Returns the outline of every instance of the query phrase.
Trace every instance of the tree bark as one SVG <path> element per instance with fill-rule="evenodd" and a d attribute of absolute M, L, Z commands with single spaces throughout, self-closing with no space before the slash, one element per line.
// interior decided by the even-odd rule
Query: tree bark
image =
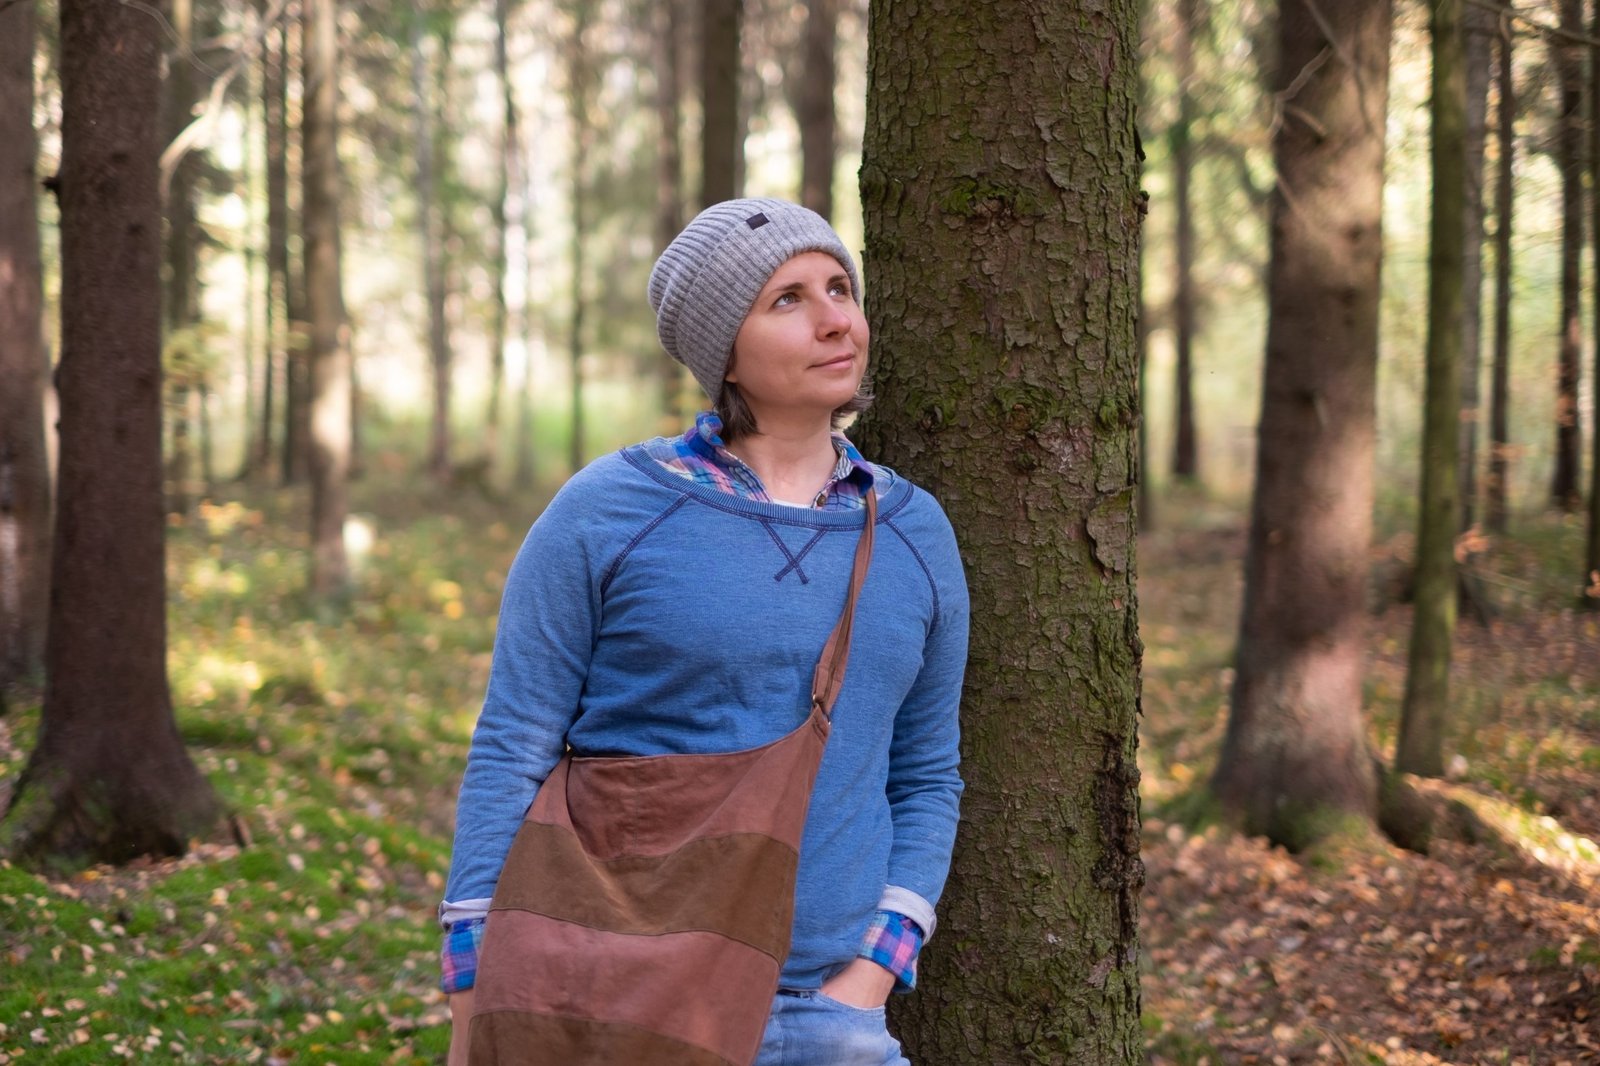
<path fill-rule="evenodd" d="M 10 147 L 0 171 L 0 714 L 5 710 L 7 689 L 38 674 L 45 640 L 50 561 L 50 482 L 44 420 L 44 398 L 50 369 L 42 334 L 42 279 L 35 165 L 34 90 L 35 7 L 22 3 L 0 11 L 0 143 Z"/>
<path fill-rule="evenodd" d="M 1581 443 L 1578 408 L 1581 347 L 1580 264 L 1583 241 L 1582 194 L 1583 168 L 1583 46 L 1566 37 L 1553 37 L 1551 43 L 1560 89 L 1561 104 L 1557 119 L 1556 160 L 1561 176 L 1561 277 L 1559 302 L 1555 461 L 1550 491 L 1552 506 L 1569 513 L 1577 510 L 1580 501 L 1579 478 Z M 1560 28 L 1573 34 L 1582 33 L 1582 0 L 1559 0 Z"/>
<path fill-rule="evenodd" d="M 447 486 L 451 478 L 450 445 L 451 352 L 448 332 L 443 237 L 435 175 L 436 150 L 432 131 L 436 113 L 443 112 L 442 101 L 434 101 L 430 93 L 425 48 L 426 6 L 417 2 L 412 9 L 412 61 L 414 145 L 417 180 L 418 231 L 421 238 L 424 281 L 428 310 L 428 345 L 432 387 L 432 407 L 428 470 L 435 483 Z M 441 53 L 440 64 L 447 62 Z"/>
<path fill-rule="evenodd" d="M 62 283 L 59 486 L 46 658 L 47 684 L 38 737 L 0 828 L 0 856 L 56 863 L 119 862 L 141 854 L 177 854 L 214 823 L 220 809 L 211 787 L 189 759 L 175 727 L 166 670 L 164 523 L 161 476 L 161 220 L 158 186 L 161 27 L 141 9 L 91 0 L 61 0 L 62 158 L 60 176 Z"/>
<path fill-rule="evenodd" d="M 836 68 L 838 0 L 807 0 L 803 72 L 795 97 L 802 155 L 800 202 L 825 218 L 833 218 L 833 177 L 836 155 L 837 128 L 834 95 L 837 78 Z"/>
<path fill-rule="evenodd" d="M 1277 183 L 1271 198 L 1268 334 L 1236 674 L 1225 741 L 1211 789 L 1248 830 L 1293 847 L 1305 846 L 1349 817 L 1371 822 L 1376 810 L 1376 783 L 1361 714 L 1366 590 L 1372 511 L 1384 136 L 1392 11 L 1390 0 L 1350 0 L 1337 6 L 1291 1 L 1278 14 L 1278 66 L 1271 85 L 1283 106 L 1273 144 Z"/>
<path fill-rule="evenodd" d="M 302 215 L 306 294 L 310 328 L 309 386 L 311 506 L 311 590 L 317 598 L 339 598 L 347 593 L 349 577 L 342 532 L 348 509 L 348 483 L 352 438 L 351 366 L 344 323 L 339 242 L 340 175 L 337 154 L 338 53 L 337 0 L 302 0 L 303 84 L 302 156 L 304 189 Z"/>
<path fill-rule="evenodd" d="M 743 0 L 701 0 L 701 18 L 702 188 L 701 207 L 739 197 L 739 175 L 743 152 L 739 106 L 741 73 L 740 42 Z"/>
<path fill-rule="evenodd" d="M 282 59 L 279 95 L 282 100 L 281 152 L 274 158 L 282 163 L 281 198 L 269 197 L 269 202 L 279 199 L 280 235 L 269 239 L 274 245 L 280 238 L 283 269 L 285 336 L 282 478 L 285 485 L 304 481 L 310 455 L 309 380 L 310 340 L 306 293 L 305 255 L 302 247 L 299 262 L 291 261 L 288 251 L 289 220 L 298 212 L 303 218 L 304 159 L 303 132 L 306 100 L 300 100 L 298 108 L 302 137 L 292 139 L 288 133 L 294 125 L 287 95 L 288 82 L 297 74 L 304 84 L 304 34 L 290 34 L 286 19 L 280 39 Z M 302 203 L 291 202 L 298 190 Z"/>
<path fill-rule="evenodd" d="M 1179 0 L 1175 34 L 1175 65 L 1178 82 L 1178 118 L 1169 132 L 1174 182 L 1175 239 L 1174 320 L 1176 360 L 1173 474 L 1176 478 L 1195 479 L 1199 474 L 1192 378 L 1192 352 L 1196 323 L 1193 277 L 1194 247 L 1194 223 L 1190 189 L 1193 166 L 1192 129 L 1196 108 L 1192 90 L 1195 73 L 1193 39 L 1199 13 L 1197 0 Z"/>
<path fill-rule="evenodd" d="M 1510 395 L 1511 272 L 1513 219 L 1516 97 L 1513 78 L 1514 38 L 1508 18 L 1499 24 L 1497 76 L 1498 95 L 1496 119 L 1498 156 L 1496 191 L 1495 261 L 1496 265 L 1494 339 L 1491 393 L 1489 467 L 1486 489 L 1486 525 L 1491 532 L 1504 535 L 1508 526 L 1508 484 L 1510 469 L 1509 409 Z"/>
<path fill-rule="evenodd" d="M 963 707 L 963 815 L 939 930 L 922 959 L 919 992 L 894 1002 L 894 1020 L 911 1059 L 941 1066 L 1142 1062 L 1138 967 L 1139 821 L 1135 754 L 1139 656 L 1134 579 L 1138 157 L 1136 130 L 1138 33 L 1136 0 L 1070 0 L 1049 4 L 880 1 L 870 5 L 868 104 L 861 180 L 876 401 L 859 434 L 866 453 L 913 478 L 943 502 L 962 545 L 972 596 L 971 649 Z"/>
<path fill-rule="evenodd" d="M 1433 0 L 1430 21 L 1432 45 L 1431 162 L 1432 191 L 1426 390 L 1414 606 L 1406 688 L 1400 724 L 1396 770 L 1435 778 L 1443 773 L 1443 733 L 1448 709 L 1449 671 L 1457 604 L 1457 572 L 1454 547 L 1459 517 L 1457 450 L 1460 430 L 1464 218 L 1466 209 L 1466 89 L 1461 0 Z"/>
<path fill-rule="evenodd" d="M 1482 411 L 1481 391 L 1483 302 L 1484 174 L 1488 95 L 1496 21 L 1495 13 L 1475 3 L 1467 3 L 1461 12 L 1465 93 L 1464 151 L 1465 155 L 1462 288 L 1462 309 L 1460 379 L 1462 384 L 1459 421 L 1459 531 L 1466 532 L 1478 521 L 1478 442 Z"/>

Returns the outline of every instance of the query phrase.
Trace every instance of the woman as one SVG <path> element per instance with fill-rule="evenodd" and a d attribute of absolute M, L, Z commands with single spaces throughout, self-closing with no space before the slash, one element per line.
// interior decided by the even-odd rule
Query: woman
<path fill-rule="evenodd" d="M 876 503 L 875 547 L 854 615 L 854 641 L 804 823 L 795 888 L 792 933 L 757 1066 L 884 1066 L 906 1062 L 884 1026 L 883 1004 L 891 990 L 909 991 L 947 871 L 960 793 L 957 710 L 966 655 L 968 599 L 954 537 L 938 503 L 890 470 L 867 462 L 835 426 L 863 407 L 868 334 L 854 261 L 823 218 L 790 202 L 753 198 L 714 205 L 691 222 L 657 261 L 648 287 L 664 349 L 691 370 L 714 405 L 682 438 L 652 440 L 597 460 L 569 481 L 534 525 L 508 576 L 488 690 L 462 785 L 452 866 L 440 917 L 446 931 L 443 984 L 455 1019 L 450 1062 L 463 1063 L 482 922 L 520 820 L 569 745 L 574 755 L 619 756 L 733 752 L 766 744 L 794 730 L 806 715 L 813 667 L 844 602 L 869 492 Z"/>

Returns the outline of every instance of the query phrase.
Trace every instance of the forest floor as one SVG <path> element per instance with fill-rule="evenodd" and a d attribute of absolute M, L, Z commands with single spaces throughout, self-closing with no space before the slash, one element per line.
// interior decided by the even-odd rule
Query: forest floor
<path fill-rule="evenodd" d="M 356 557 L 358 593 L 347 613 L 321 615 L 304 603 L 304 501 L 283 493 L 251 493 L 174 523 L 169 540 L 170 671 L 182 735 L 248 838 L 246 847 L 224 833 L 181 858 L 42 877 L 0 863 L 0 1063 L 429 1064 L 441 1062 L 448 1038 L 432 916 L 446 866 L 455 785 L 486 678 L 501 581 L 534 509 L 418 489 L 380 456 L 357 496 L 372 543 Z M 1578 557 L 1578 527 L 1533 522 L 1482 560 L 1500 615 L 1491 629 L 1462 628 L 1449 747 L 1458 758 L 1453 779 L 1437 787 L 1476 811 L 1477 843 L 1438 842 L 1426 857 L 1378 843 L 1300 857 L 1179 817 L 1186 791 L 1209 772 L 1224 724 L 1244 546 L 1240 515 L 1192 499 L 1169 509 L 1184 522 L 1141 539 L 1141 613 L 1146 652 L 1141 764 L 1145 793 L 1144 1020 L 1151 1063 L 1600 1063 L 1600 781 L 1600 659 L 1594 619 L 1566 611 L 1560 560 Z M 1379 541 L 1368 699 L 1375 748 L 1389 753 L 1404 674 L 1407 609 L 1392 602 L 1408 551 L 1403 536 Z M 37 706 L 22 705 L 0 721 L 0 805 L 9 792 L 37 733 Z"/>
<path fill-rule="evenodd" d="M 1446 749 L 1453 757 L 1449 781 L 1423 785 L 1440 800 L 1470 808 L 1471 842 L 1436 838 L 1425 856 L 1374 839 L 1298 856 L 1195 820 L 1191 791 L 1212 769 L 1225 727 L 1232 654 L 1242 595 L 1245 538 L 1240 516 L 1193 502 L 1177 527 L 1145 534 L 1139 544 L 1141 628 L 1146 647 L 1141 751 L 1144 803 L 1144 1021 L 1152 1063 L 1439 1063 L 1600 1064 L 1600 771 L 1600 636 L 1595 617 L 1570 610 L 1574 589 L 1562 580 L 1581 556 L 1580 526 L 1554 519 L 1529 520 L 1514 541 L 1488 545 L 1474 563 L 1498 612 L 1487 627 L 1466 621 L 1458 631 Z M 1377 543 L 1366 699 L 1374 748 L 1390 762 L 1405 676 L 1410 609 L 1399 602 L 1410 537 L 1396 534 Z"/>

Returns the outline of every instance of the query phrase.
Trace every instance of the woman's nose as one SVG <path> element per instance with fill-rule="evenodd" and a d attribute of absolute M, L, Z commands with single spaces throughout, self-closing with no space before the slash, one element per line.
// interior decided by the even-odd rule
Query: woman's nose
<path fill-rule="evenodd" d="M 822 305 L 822 310 L 819 315 L 818 330 L 820 335 L 827 336 L 848 332 L 851 325 L 851 319 L 847 312 L 836 304 L 830 301 Z"/>

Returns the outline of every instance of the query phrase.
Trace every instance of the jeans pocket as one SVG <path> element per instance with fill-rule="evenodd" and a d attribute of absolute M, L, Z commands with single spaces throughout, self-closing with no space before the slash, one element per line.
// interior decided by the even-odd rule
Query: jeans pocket
<path fill-rule="evenodd" d="M 883 1020 L 886 1016 L 886 1005 L 880 1005 L 876 1007 L 863 1007 L 851 1004 L 835 998 L 824 993 L 819 990 L 813 994 L 818 1003 L 840 1011 L 849 1013 L 876 1020 Z"/>

